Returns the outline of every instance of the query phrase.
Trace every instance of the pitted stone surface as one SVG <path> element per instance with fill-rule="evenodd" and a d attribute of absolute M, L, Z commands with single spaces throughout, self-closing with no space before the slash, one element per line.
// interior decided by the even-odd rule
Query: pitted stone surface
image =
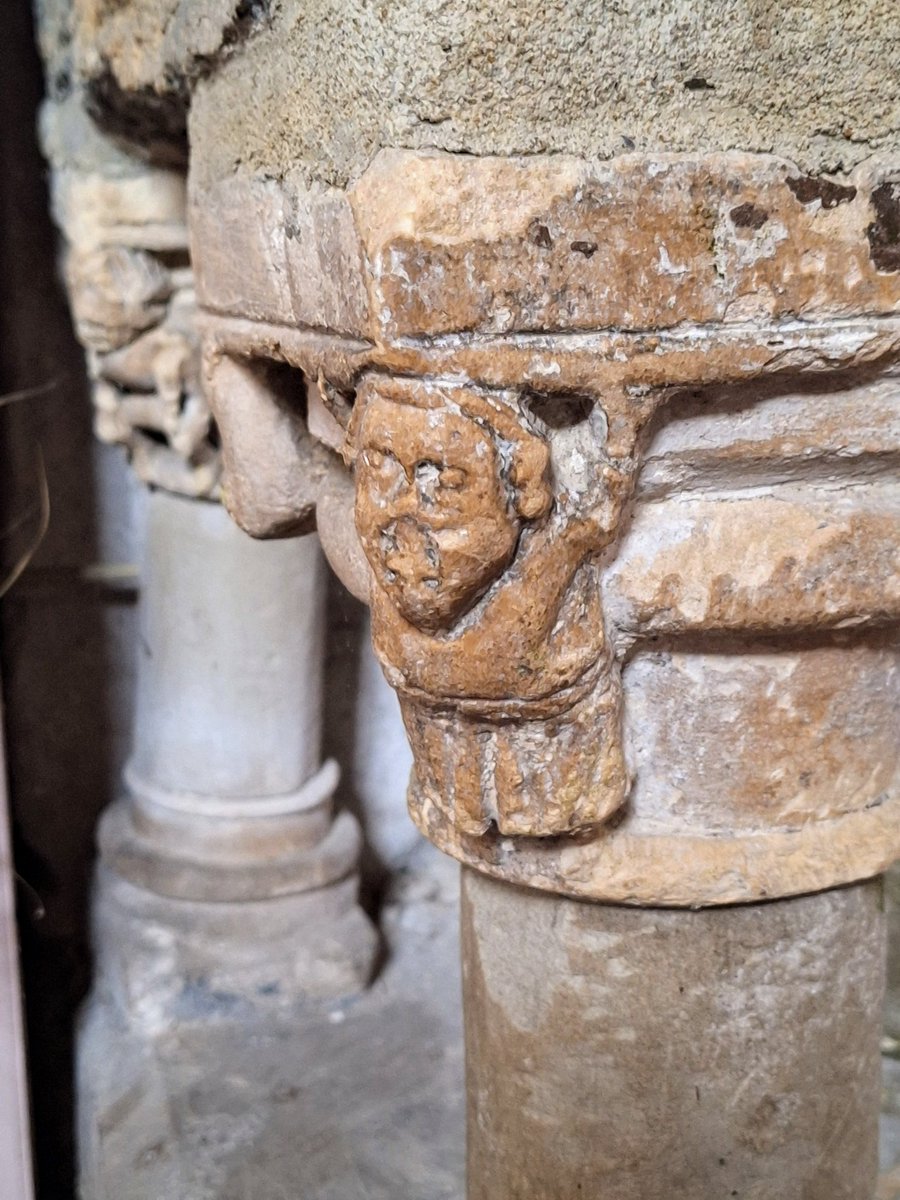
<path fill-rule="evenodd" d="M 271 10 L 271 22 L 197 91 L 191 123 L 199 170 L 205 178 L 224 177 L 239 169 L 278 175 L 299 166 L 308 177 L 345 185 L 384 146 L 494 154 L 574 153 L 606 159 L 631 147 L 643 152 L 733 148 L 784 153 L 805 172 L 849 170 L 874 150 L 900 147 L 896 78 L 900 49 L 892 0 L 866 0 L 850 8 L 839 0 L 686 3 L 670 0 L 639 6 L 575 0 L 550 5 L 507 0 L 487 7 L 475 0 L 452 4 L 415 0 L 381 9 L 362 0 L 339 4 L 290 0 Z"/>
<path fill-rule="evenodd" d="M 746 154 L 623 155 L 608 163 L 562 156 L 479 158 L 385 150 L 349 191 L 306 185 L 298 172 L 279 182 L 242 172 L 211 183 L 192 175 L 191 216 L 200 301 L 211 311 L 262 321 L 343 333 L 427 355 L 434 366 L 459 353 L 473 378 L 516 377 L 537 386 L 553 386 L 553 377 L 529 376 L 529 362 L 544 344 L 528 342 L 528 335 L 606 333 L 632 359 L 669 353 L 664 330 L 696 364 L 664 382 L 702 381 L 698 359 L 730 331 L 736 353 L 791 368 L 792 345 L 782 324 L 834 322 L 891 314 L 900 302 L 900 275 L 873 252 L 870 230 L 877 216 L 877 194 L 900 170 L 891 157 L 871 158 L 858 167 L 839 202 L 825 204 L 819 195 L 797 194 L 798 167 L 788 159 Z M 493 367 L 468 342 L 475 335 L 496 337 Z M 769 322 L 774 326 L 768 346 L 740 341 Z M 552 347 L 573 359 L 579 343 Z M 648 360 L 643 381 L 656 382 Z M 746 209 L 758 215 L 747 225 Z"/>

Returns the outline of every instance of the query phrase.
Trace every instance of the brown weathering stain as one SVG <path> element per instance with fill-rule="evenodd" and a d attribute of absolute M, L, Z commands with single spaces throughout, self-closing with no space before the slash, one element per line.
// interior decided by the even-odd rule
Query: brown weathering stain
<path fill-rule="evenodd" d="M 746 203 L 731 209 L 729 216 L 736 227 L 758 230 L 766 223 L 769 215 L 767 211 L 751 203 Z"/>
<path fill-rule="evenodd" d="M 900 182 L 886 182 L 873 189 L 871 201 L 877 218 L 866 229 L 872 260 L 879 271 L 892 272 L 900 271 Z"/>
<path fill-rule="evenodd" d="M 840 204 L 852 201 L 857 196 L 857 187 L 850 185 L 841 185 L 822 177 L 806 176 L 795 176 L 787 179 L 787 186 L 801 203 L 810 204 L 817 200 L 821 202 L 822 207 L 826 209 L 834 208 Z"/>

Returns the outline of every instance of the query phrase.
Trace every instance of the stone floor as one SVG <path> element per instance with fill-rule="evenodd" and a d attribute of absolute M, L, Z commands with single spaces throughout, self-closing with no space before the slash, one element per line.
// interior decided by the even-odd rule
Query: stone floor
<path fill-rule="evenodd" d="M 82 1070 L 90 1085 L 82 1088 L 83 1200 L 463 1200 L 463 1081 L 457 953 L 455 868 L 426 849 L 416 867 L 401 879 L 383 920 L 389 955 L 376 984 L 361 998 L 311 1009 L 292 1021 L 274 1017 L 251 1026 L 225 1018 L 161 1031 L 148 1038 L 118 1026 L 110 1005 L 95 1004 L 87 1015 L 82 1041 Z M 877 1200 L 900 1200 L 900 1060 L 886 1056 L 882 1152 L 883 1181 Z"/>
<path fill-rule="evenodd" d="M 374 986 L 359 998 L 312 1008 L 290 1021 L 277 1017 L 249 1025 L 224 1018 L 160 1031 L 147 1038 L 119 1026 L 112 1005 L 96 1002 L 87 1013 L 81 1044 L 82 1197 L 91 1200 L 460 1200 L 463 1188 L 463 1089 L 457 923 L 457 869 L 425 846 L 415 869 L 402 876 L 382 919 L 389 956 Z"/>

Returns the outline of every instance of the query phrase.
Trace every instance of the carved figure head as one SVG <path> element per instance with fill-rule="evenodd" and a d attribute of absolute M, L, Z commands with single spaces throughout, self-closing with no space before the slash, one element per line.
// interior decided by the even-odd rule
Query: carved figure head
<path fill-rule="evenodd" d="M 364 551 L 380 585 L 406 620 L 432 634 L 450 627 L 475 604 L 513 559 L 523 523 L 545 516 L 553 499 L 546 478 L 550 459 L 546 445 L 500 397 L 474 389 L 399 379 L 375 382 L 360 391 L 354 428 L 356 447 L 356 520 Z"/>

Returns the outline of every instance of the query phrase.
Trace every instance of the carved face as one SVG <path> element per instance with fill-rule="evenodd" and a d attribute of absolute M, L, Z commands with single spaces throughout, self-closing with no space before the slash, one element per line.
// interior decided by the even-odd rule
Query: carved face
<path fill-rule="evenodd" d="M 473 419 L 449 408 L 423 409 L 377 396 L 368 402 L 360 427 L 357 478 L 356 522 L 366 555 L 380 583 L 405 619 L 427 632 L 438 632 L 462 616 L 509 564 L 515 551 L 521 522 L 513 510 L 501 475 L 499 457 L 492 437 Z"/>

